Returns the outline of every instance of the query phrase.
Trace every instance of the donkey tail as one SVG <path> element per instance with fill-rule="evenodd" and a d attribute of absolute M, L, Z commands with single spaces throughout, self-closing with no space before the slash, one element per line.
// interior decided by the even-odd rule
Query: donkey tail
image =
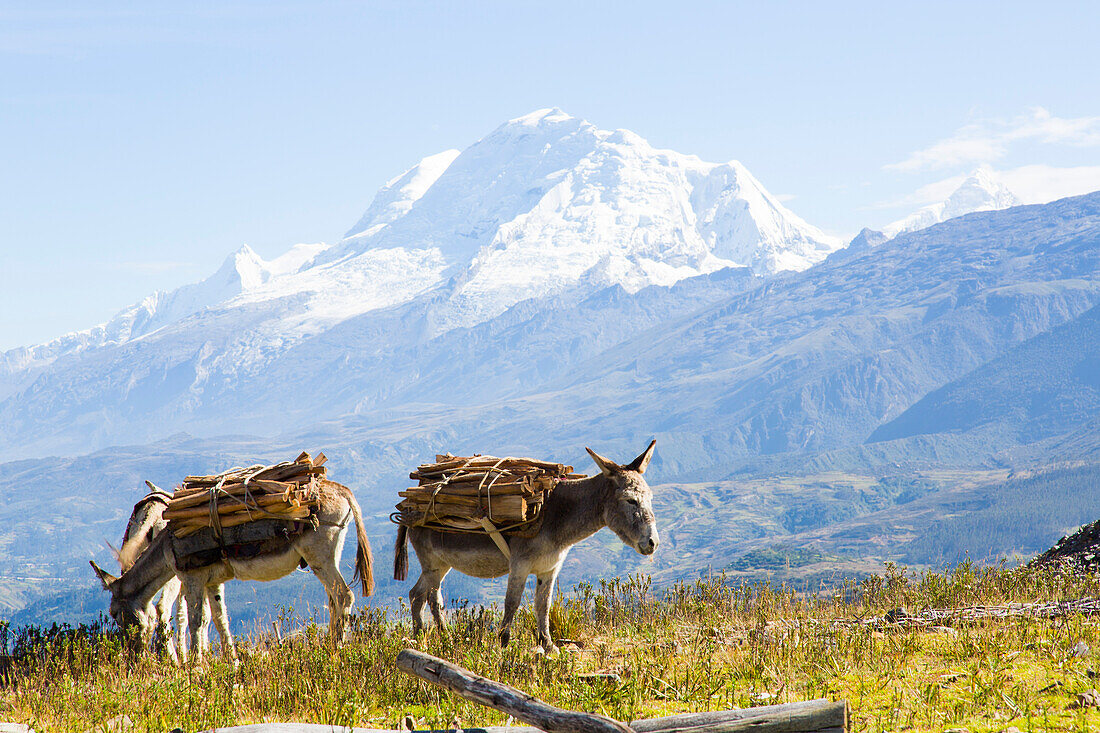
<path fill-rule="evenodd" d="M 364 597 L 372 595 L 374 589 L 373 568 L 373 558 L 369 540 L 366 533 L 361 509 L 352 491 L 348 487 L 340 485 L 343 490 L 356 523 L 357 539 L 357 552 L 353 578 L 353 582 L 357 581 L 361 582 L 362 590 Z"/>
<path fill-rule="evenodd" d="M 408 555 L 407 542 L 408 528 L 403 525 L 398 525 L 398 530 L 395 544 L 394 559 L 394 579 L 398 581 L 402 581 L 406 580 L 408 571 Z"/>

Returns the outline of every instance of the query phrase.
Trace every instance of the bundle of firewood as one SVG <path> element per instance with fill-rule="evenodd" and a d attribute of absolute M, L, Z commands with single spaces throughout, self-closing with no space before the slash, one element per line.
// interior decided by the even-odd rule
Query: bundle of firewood
<path fill-rule="evenodd" d="M 409 477 L 419 481 L 418 486 L 399 492 L 402 499 L 391 518 L 394 522 L 408 526 L 426 526 L 440 530 L 483 531 L 491 527 L 504 531 L 518 529 L 536 519 L 546 498 L 560 479 L 584 478 L 584 474 L 574 474 L 572 466 L 523 458 L 498 458 L 490 456 L 456 457 L 449 454 L 437 455 L 435 463 L 420 465 Z"/>
<path fill-rule="evenodd" d="M 181 486 L 177 488 L 163 516 L 168 522 L 168 526 L 177 537 L 184 537 L 211 526 L 217 531 L 263 519 L 303 520 L 314 514 L 318 503 L 317 480 L 325 477 L 326 471 L 324 464 L 327 460 L 323 453 L 314 458 L 304 452 L 293 461 L 268 466 L 260 465 L 233 469 L 219 474 L 206 476 L 187 476 Z"/>

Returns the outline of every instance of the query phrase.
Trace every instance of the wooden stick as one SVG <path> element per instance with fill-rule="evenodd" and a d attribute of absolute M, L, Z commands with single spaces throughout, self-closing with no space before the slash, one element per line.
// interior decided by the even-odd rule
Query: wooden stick
<path fill-rule="evenodd" d="M 448 484 L 437 488 L 438 484 L 423 485 L 409 488 L 399 493 L 403 496 L 430 496 L 434 494 L 438 496 L 456 496 L 472 498 L 501 495 L 532 495 L 536 490 L 526 483 L 498 482 L 489 487 L 488 484 L 479 488 L 477 484 Z"/>
<path fill-rule="evenodd" d="M 432 471 L 414 471 L 410 473 L 410 478 L 419 479 L 421 484 L 436 482 L 446 478 L 449 483 L 461 483 L 478 482 L 483 480 L 490 481 L 495 478 L 499 479 L 520 478 L 529 478 L 545 474 L 540 469 L 522 470 L 518 469 L 490 470 L 486 468 L 475 468 L 477 469 Z"/>
<path fill-rule="evenodd" d="M 559 709 L 509 686 L 492 681 L 436 657 L 411 649 L 405 649 L 398 654 L 397 665 L 400 670 L 445 688 L 465 698 L 509 714 L 516 719 L 537 727 L 547 733 L 634 733 L 629 726 L 604 716 Z"/>
<path fill-rule="evenodd" d="M 438 496 L 461 497 L 474 499 L 478 497 L 515 495 L 528 497 L 536 495 L 536 491 L 523 485 L 497 484 L 487 491 L 484 487 L 479 490 L 476 486 L 463 485 L 457 486 L 453 485 L 445 487 L 438 492 L 429 487 L 412 487 L 404 491 L 400 491 L 399 495 L 403 497 L 430 497 L 434 494 Z"/>
<path fill-rule="evenodd" d="M 422 473 L 457 469 L 462 467 L 471 468 L 490 468 L 496 466 L 500 468 L 537 468 L 559 474 L 572 473 L 572 466 L 526 458 L 500 458 L 489 456 L 482 456 L 470 458 L 458 457 L 449 461 L 432 464 L 421 464 L 417 469 Z"/>
<path fill-rule="evenodd" d="M 238 526 L 253 521 L 263 519 L 276 519 L 287 520 L 304 519 L 309 516 L 309 510 L 306 506 L 287 510 L 275 510 L 255 511 L 250 514 L 243 512 L 226 516 L 220 518 L 220 523 L 223 528 Z M 199 519 L 173 520 L 169 526 L 177 537 L 182 537 L 211 526 L 208 520 Z"/>
<path fill-rule="evenodd" d="M 471 517 L 478 517 L 487 514 L 492 521 L 512 521 L 526 519 L 528 503 L 520 496 L 495 497 L 491 502 L 484 501 L 480 502 L 449 501 L 438 499 L 433 502 L 427 499 L 404 499 L 396 506 L 400 510 L 411 510 L 424 513 L 428 515 Z"/>
<path fill-rule="evenodd" d="M 272 493 L 281 493 L 290 490 L 299 490 L 301 486 L 298 482 L 278 481 L 267 479 L 253 479 L 246 486 L 242 481 L 236 480 L 223 484 L 220 490 L 230 494 L 259 493 L 267 492 Z M 195 497 L 207 496 L 212 488 L 217 485 L 217 481 L 205 486 L 189 486 L 177 490 L 173 495 L 173 502 L 191 500 Z"/>
<path fill-rule="evenodd" d="M 217 507 L 218 515 L 227 515 L 246 511 L 260 507 L 270 511 L 277 511 L 277 508 L 285 505 L 290 508 L 301 506 L 301 502 L 293 498 L 288 499 L 278 495 L 274 496 L 259 496 L 247 503 L 232 501 L 218 502 Z M 198 518 L 210 516 L 209 504 L 203 505 L 178 509 L 171 507 L 162 515 L 165 520 Z"/>

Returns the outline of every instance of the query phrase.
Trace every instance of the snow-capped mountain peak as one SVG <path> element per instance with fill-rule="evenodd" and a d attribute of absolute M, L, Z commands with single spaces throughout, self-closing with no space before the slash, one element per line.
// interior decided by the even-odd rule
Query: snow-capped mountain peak
<path fill-rule="evenodd" d="M 911 215 L 886 226 L 882 231 L 891 237 L 904 232 L 919 230 L 940 222 L 970 213 L 1005 209 L 1022 203 L 995 174 L 990 168 L 983 166 L 972 172 L 946 200 L 926 206 Z"/>
<path fill-rule="evenodd" d="M 536 127 L 545 125 L 572 121 L 577 119 L 556 107 L 551 108 L 543 108 L 510 120 L 501 127 Z"/>
<path fill-rule="evenodd" d="M 764 276 L 783 270 L 801 270 L 819 261 L 841 244 L 788 211 L 736 160 L 721 165 L 653 146 L 629 130 L 606 131 L 554 107 L 509 120 L 456 156 L 449 155 L 432 168 L 432 183 L 393 205 L 394 191 L 417 175 L 424 163 L 382 189 L 352 235 L 325 256 L 330 263 L 380 249 L 415 248 L 438 252 L 456 277 L 433 319 L 443 329 L 480 322 L 523 300 L 563 293 L 584 282 L 590 286 L 620 284 L 630 292 L 651 284 L 665 285 L 726 266 L 745 266 Z"/>
<path fill-rule="evenodd" d="M 944 203 L 943 218 L 947 219 L 979 211 L 999 210 L 1018 205 L 1022 203 L 995 175 L 990 169 L 982 167 L 976 170 L 960 185 Z"/>
<path fill-rule="evenodd" d="M 369 236 L 407 213 L 412 206 L 438 179 L 460 153 L 460 151 L 452 149 L 424 158 L 418 164 L 401 175 L 390 180 L 377 193 L 368 209 L 360 220 L 345 234 L 346 239 L 362 235 Z"/>
<path fill-rule="evenodd" d="M 300 245 L 268 263 L 247 245 L 232 253 L 212 276 L 170 292 L 156 292 L 103 325 L 0 358 L 0 376 L 44 365 L 59 357 L 154 335 L 168 340 L 202 328 L 203 319 L 217 320 L 225 338 L 242 341 L 238 351 L 223 343 L 222 357 L 234 370 L 347 320 L 377 310 L 408 304 L 421 339 L 491 320 L 522 301 L 579 299 L 614 284 L 632 293 L 651 285 L 665 286 L 726 267 L 747 267 L 760 276 L 810 267 L 842 244 L 788 211 L 740 162 L 710 163 L 693 156 L 656 148 L 629 130 L 607 131 L 553 107 L 511 119 L 462 151 L 450 150 L 428 157 L 384 185 L 348 236 L 334 245 Z"/>

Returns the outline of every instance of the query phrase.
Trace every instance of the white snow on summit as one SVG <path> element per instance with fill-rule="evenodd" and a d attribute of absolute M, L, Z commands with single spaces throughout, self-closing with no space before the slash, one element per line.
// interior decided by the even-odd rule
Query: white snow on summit
<path fill-rule="evenodd" d="M 974 212 L 999 210 L 1019 205 L 1023 202 L 1003 184 L 989 168 L 983 167 L 974 171 L 945 201 L 929 205 L 905 218 L 887 225 L 882 231 L 890 238 L 902 233 L 923 229 L 943 221 Z"/>
<path fill-rule="evenodd" d="M 32 366 L 42 366 L 62 356 L 78 353 L 88 349 L 126 342 L 147 335 L 208 308 L 231 301 L 247 293 L 261 289 L 275 276 L 294 274 L 329 246 L 324 244 L 300 244 L 268 263 L 246 244 L 230 254 L 215 273 L 201 281 L 169 291 L 157 291 L 121 311 L 106 323 L 90 329 L 70 333 L 40 345 L 16 348 L 0 354 L 0 373 L 17 371 Z"/>
<path fill-rule="evenodd" d="M 406 214 L 412 206 L 436 181 L 461 152 L 453 149 L 425 158 L 412 168 L 401 175 L 387 182 L 377 193 L 368 209 L 360 220 L 345 234 L 346 238 L 362 235 L 369 236 Z"/>
<path fill-rule="evenodd" d="M 0 377 L 45 366 L 60 357 L 141 338 L 165 338 L 202 329 L 215 318 L 226 337 L 240 341 L 239 357 L 260 359 L 266 348 L 277 350 L 364 313 L 403 304 L 430 293 L 422 309 L 426 337 L 490 320 L 519 302 L 536 298 L 581 298 L 598 289 L 617 284 L 632 292 L 733 266 L 747 267 L 762 276 L 810 267 L 842 244 L 788 211 L 737 161 L 719 164 L 653 146 L 629 130 L 606 131 L 557 109 L 543 109 L 509 121 L 463 151 L 450 150 L 428 157 L 381 187 L 363 216 L 339 243 L 300 245 L 268 263 L 246 245 L 231 255 L 213 276 L 174 291 L 154 293 L 97 328 L 69 334 L 51 342 L 0 354 Z M 0 397 L 27 382 L 25 376 L 0 381 Z M 239 354 L 226 344 L 223 353 Z"/>
<path fill-rule="evenodd" d="M 329 252 L 325 258 L 351 257 L 369 251 L 400 246 L 437 249 L 456 277 L 431 319 L 438 330 L 470 325 L 494 317 L 519 301 L 617 284 L 632 292 L 651 284 L 665 285 L 727 266 L 748 266 L 761 275 L 807 268 L 841 245 L 779 204 L 740 163 L 714 164 L 668 150 L 656 149 L 630 130 L 605 131 L 557 109 L 545 109 L 509 121 L 455 157 L 426 166 L 436 179 L 425 191 L 411 185 L 423 163 L 396 181 L 409 180 L 413 195 L 402 199 L 403 215 L 383 218 L 396 184 L 388 184 L 361 222 L 352 229 L 353 235 Z"/>

